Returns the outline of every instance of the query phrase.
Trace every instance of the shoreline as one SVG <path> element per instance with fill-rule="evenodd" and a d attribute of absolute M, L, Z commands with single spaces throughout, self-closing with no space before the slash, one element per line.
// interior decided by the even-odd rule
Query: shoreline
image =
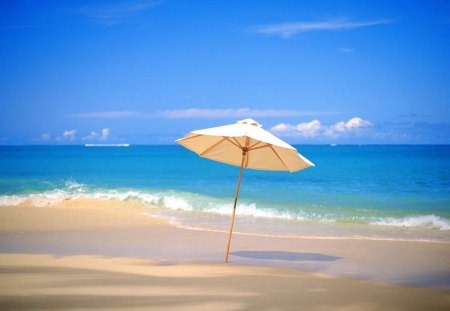
<path fill-rule="evenodd" d="M 450 244 L 450 241 L 435 240 L 427 239 L 404 239 L 396 238 L 380 237 L 358 236 L 317 236 L 311 235 L 307 236 L 301 235 L 294 235 L 272 234 L 255 233 L 249 232 L 237 231 L 233 230 L 233 235 L 239 235 L 261 237 L 276 238 L 299 239 L 326 240 L 357 240 L 380 241 L 402 242 L 425 243 Z M 177 221 L 171 222 L 169 219 L 169 223 L 174 226 L 181 229 L 197 231 L 224 233 L 229 234 L 226 230 L 215 229 L 211 228 L 205 228 L 188 226 L 181 223 L 175 222 Z M 149 216 L 154 218 L 159 219 L 159 217 L 155 217 L 150 215 Z"/>
<path fill-rule="evenodd" d="M 424 222 L 420 224 L 391 225 L 385 224 L 335 221 L 308 219 L 295 219 L 247 214 L 245 202 L 243 211 L 238 205 L 237 217 L 242 226 L 234 230 L 236 234 L 260 236 L 265 237 L 297 238 L 341 240 L 342 239 L 361 240 L 414 242 L 450 244 L 450 230 L 447 230 L 447 220 L 434 215 L 411 216 L 403 219 L 409 219 Z M 142 197 L 143 193 L 128 191 L 123 193 L 115 191 L 111 192 L 89 193 L 67 193 L 61 189 L 52 194 L 46 193 L 18 196 L 14 195 L 8 196 L 0 196 L 0 207 L 17 206 L 44 208 L 61 205 L 69 202 L 94 201 L 117 202 L 113 204 L 140 205 L 142 209 L 142 214 L 150 217 L 167 221 L 178 228 L 192 230 L 214 232 L 228 232 L 229 220 L 229 215 L 223 211 L 199 210 L 183 207 L 184 202 L 177 202 L 178 198 L 166 194 L 175 206 L 160 206 L 157 198 L 163 194 L 157 193 Z M 79 185 L 75 184 L 71 186 L 78 189 Z M 166 198 L 162 195 L 163 203 Z"/>

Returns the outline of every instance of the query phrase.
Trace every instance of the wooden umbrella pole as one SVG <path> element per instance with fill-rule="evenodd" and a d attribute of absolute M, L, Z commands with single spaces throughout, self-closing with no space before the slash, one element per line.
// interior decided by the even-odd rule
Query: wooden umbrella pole
<path fill-rule="evenodd" d="M 228 263 L 229 251 L 231 242 L 232 234 L 234 223 L 236 208 L 239 192 L 242 177 L 243 169 L 245 158 L 247 154 L 247 148 L 244 148 L 243 151 L 242 155 L 242 159 L 238 181 L 236 189 L 234 204 L 229 232 L 225 258 L 225 263 Z"/>

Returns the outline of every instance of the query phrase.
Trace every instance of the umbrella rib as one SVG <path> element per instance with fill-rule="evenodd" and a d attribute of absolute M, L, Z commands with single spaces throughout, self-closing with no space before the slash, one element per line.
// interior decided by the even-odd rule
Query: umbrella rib
<path fill-rule="evenodd" d="M 224 137 L 226 140 L 236 146 L 237 148 L 242 149 L 242 147 L 231 140 L 230 141 L 229 137 Z"/>
<path fill-rule="evenodd" d="M 248 149 L 251 150 L 253 150 L 251 151 L 263 148 L 264 148 L 272 146 L 270 144 L 266 144 L 266 145 L 253 148 Z"/>
<path fill-rule="evenodd" d="M 269 146 L 279 159 L 281 162 L 285 167 L 288 171 L 290 171 L 288 167 L 286 165 L 282 159 L 278 154 L 275 149 L 274 149 L 272 145 Z"/>
<path fill-rule="evenodd" d="M 194 138 L 201 136 L 201 134 L 195 134 L 192 136 L 187 137 L 177 140 L 177 142 L 182 141 L 188 140 Z"/>
<path fill-rule="evenodd" d="M 249 147 L 249 150 L 253 149 L 255 146 L 261 143 L 261 141 L 257 141 L 257 142 Z"/>
<path fill-rule="evenodd" d="M 238 144 L 241 150 L 243 147 L 237 140 L 235 137 L 232 137 L 233 139 L 237 144 L 237 146 Z"/>
<path fill-rule="evenodd" d="M 207 148 L 199 154 L 202 156 L 209 151 L 214 148 L 225 140 L 227 139 L 224 137 L 216 143 Z"/>

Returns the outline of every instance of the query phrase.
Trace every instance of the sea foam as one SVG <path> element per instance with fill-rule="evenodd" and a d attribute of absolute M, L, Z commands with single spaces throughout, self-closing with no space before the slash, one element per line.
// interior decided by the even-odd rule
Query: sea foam
<path fill-rule="evenodd" d="M 39 193 L 19 195 L 0 195 L 0 206 L 16 206 L 29 201 L 32 206 L 41 207 L 54 205 L 68 199 L 121 200 L 119 201 L 136 200 L 142 202 L 150 208 L 160 208 L 167 211 L 169 217 L 170 211 L 177 211 L 213 214 L 230 216 L 233 207 L 231 198 L 217 198 L 191 193 L 175 191 L 157 191 L 106 189 L 91 189 L 73 180 L 67 180 L 64 189 L 56 189 Z M 446 219 L 436 215 L 423 215 L 400 217 L 386 217 L 376 218 L 369 216 L 365 218 L 347 215 L 331 214 L 309 209 L 307 211 L 301 208 L 289 210 L 282 210 L 261 206 L 254 202 L 242 202 L 237 204 L 237 215 L 270 219 L 279 219 L 299 221 L 317 221 L 323 223 L 343 222 L 352 223 L 364 223 L 370 225 L 401 227 L 416 227 L 429 229 L 450 230 L 450 222 Z"/>
<path fill-rule="evenodd" d="M 258 208 L 256 203 L 244 204 L 246 203 L 238 203 L 237 206 L 237 212 L 239 215 L 266 218 L 291 219 L 303 219 L 305 218 L 296 215 L 284 212 L 278 211 L 274 209 L 266 208 Z M 205 212 L 214 213 L 222 215 L 229 215 L 233 208 L 233 204 L 216 204 L 206 208 L 202 210 Z"/>
<path fill-rule="evenodd" d="M 419 227 L 433 229 L 446 230 L 450 230 L 450 222 L 446 220 L 441 217 L 434 215 L 425 215 L 421 216 L 412 216 L 401 218 L 397 218 L 389 217 L 375 221 L 371 222 L 369 224 L 401 227 Z"/>

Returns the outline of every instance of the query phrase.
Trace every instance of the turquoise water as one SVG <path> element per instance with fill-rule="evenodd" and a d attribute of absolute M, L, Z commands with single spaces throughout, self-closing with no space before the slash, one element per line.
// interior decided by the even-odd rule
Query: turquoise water
<path fill-rule="evenodd" d="M 414 235 L 440 233 L 439 237 L 447 238 L 450 231 L 450 146 L 444 145 L 421 146 L 413 145 L 360 146 L 352 145 L 333 146 L 323 145 L 296 146 L 301 153 L 317 165 L 297 173 L 245 170 L 240 195 L 238 212 L 246 229 L 262 230 L 259 225 L 277 232 L 298 233 L 296 228 L 308 228 L 316 224 L 319 231 L 331 223 L 336 228 L 347 224 L 375 230 L 392 233 L 393 228 L 402 229 L 398 234 L 407 233 L 417 228 Z M 150 214 L 171 219 L 192 226 L 221 228 L 226 226 L 231 209 L 239 168 L 204 159 L 179 146 L 86 147 L 82 146 L 0 146 L 0 205 L 14 205 L 30 199 L 35 206 L 45 206 L 69 197 L 83 197 L 105 199 L 138 200 L 148 205 Z"/>

